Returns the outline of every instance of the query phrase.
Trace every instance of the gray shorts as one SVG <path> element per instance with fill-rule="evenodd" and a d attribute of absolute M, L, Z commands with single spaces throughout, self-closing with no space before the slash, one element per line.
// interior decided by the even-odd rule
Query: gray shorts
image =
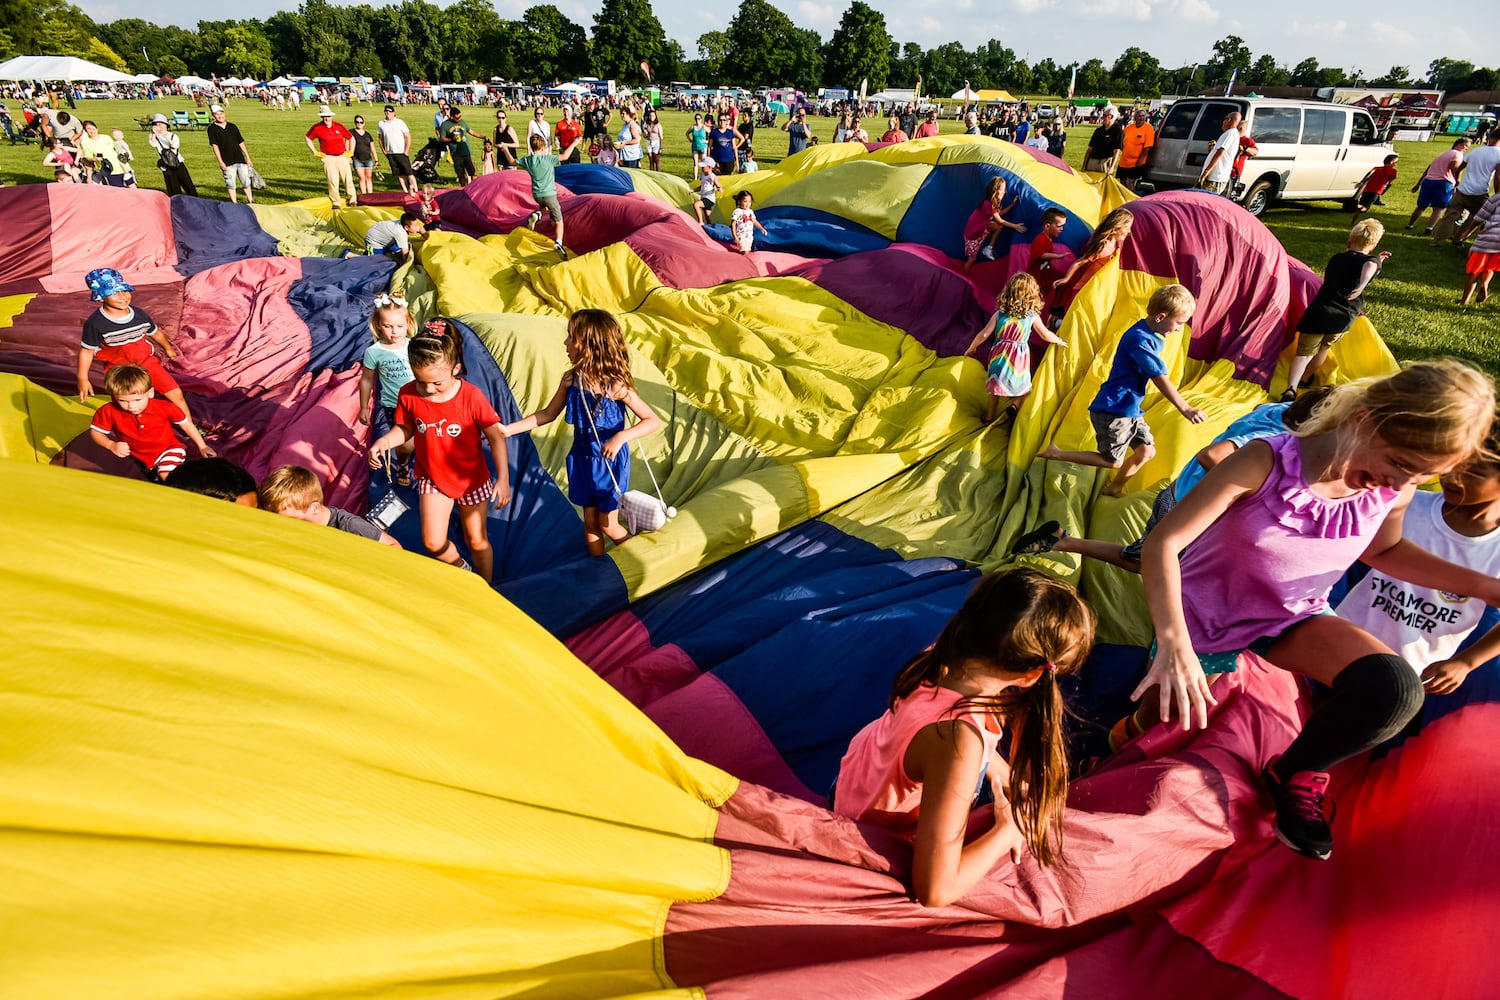
<path fill-rule="evenodd" d="M 556 194 L 539 196 L 532 194 L 540 209 L 545 209 L 552 221 L 559 223 L 562 219 L 562 211 Z"/>
<path fill-rule="evenodd" d="M 249 164 L 243 163 L 227 164 L 222 172 L 226 188 L 234 190 L 237 182 L 241 188 L 247 191 L 251 190 L 251 168 Z"/>
<path fill-rule="evenodd" d="M 1116 465 L 1122 462 L 1127 453 L 1138 447 L 1153 445 L 1154 440 L 1144 417 L 1128 417 L 1090 410 L 1090 419 L 1096 434 L 1096 450 L 1103 458 Z"/>

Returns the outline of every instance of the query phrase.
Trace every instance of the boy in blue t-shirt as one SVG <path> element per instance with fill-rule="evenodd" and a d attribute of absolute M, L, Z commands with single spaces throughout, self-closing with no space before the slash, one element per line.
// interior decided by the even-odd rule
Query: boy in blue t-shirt
<path fill-rule="evenodd" d="M 579 143 L 577 138 L 557 156 L 546 152 L 548 145 L 546 138 L 534 133 L 529 140 L 530 154 L 519 158 L 518 165 L 527 172 L 530 177 L 533 197 L 539 209 L 532 213 L 526 223 L 529 228 L 535 229 L 541 218 L 541 209 L 546 209 L 555 226 L 555 247 L 562 259 L 567 261 L 568 255 L 564 245 L 564 223 L 555 183 L 555 172 L 560 161 L 570 156 Z"/>
<path fill-rule="evenodd" d="M 1200 423 L 1206 418 L 1202 411 L 1187 404 L 1169 377 L 1162 355 L 1166 337 L 1182 328 L 1191 317 L 1196 305 L 1193 295 L 1179 283 L 1160 288 L 1148 301 L 1148 315 L 1125 332 L 1116 350 L 1111 371 L 1089 409 L 1097 441 L 1097 452 L 1062 451 L 1052 444 L 1040 454 L 1043 458 L 1119 470 L 1103 491 L 1104 495 L 1120 497 L 1128 480 L 1154 455 L 1154 441 L 1143 415 L 1143 404 L 1148 382 L 1154 383 L 1164 396 L 1192 423 Z"/>

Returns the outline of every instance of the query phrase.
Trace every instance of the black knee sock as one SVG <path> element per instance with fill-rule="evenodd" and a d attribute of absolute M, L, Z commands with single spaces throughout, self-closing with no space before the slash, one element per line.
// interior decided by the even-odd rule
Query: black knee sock
<path fill-rule="evenodd" d="M 1331 695 L 1308 719 L 1301 734 L 1294 740 L 1274 767 L 1278 777 L 1284 781 L 1299 771 L 1327 771 L 1338 762 L 1368 750 L 1400 732 L 1421 707 L 1425 695 L 1416 671 L 1402 658 L 1389 654 L 1370 654 L 1351 662 L 1334 681 Z"/>

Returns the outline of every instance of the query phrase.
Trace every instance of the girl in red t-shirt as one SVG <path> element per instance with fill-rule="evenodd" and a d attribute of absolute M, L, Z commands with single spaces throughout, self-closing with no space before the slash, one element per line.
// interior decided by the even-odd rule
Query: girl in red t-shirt
<path fill-rule="evenodd" d="M 505 506 L 510 502 L 507 447 L 499 416 L 480 390 L 461 378 L 460 340 L 458 332 L 445 320 L 438 320 L 411 341 L 407 352 L 414 379 L 399 391 L 393 429 L 373 443 L 368 454 L 371 468 L 379 468 L 390 453 L 409 440 L 415 440 L 415 467 L 423 543 L 430 556 L 475 572 L 487 582 L 492 581 L 492 551 L 487 537 L 486 520 L 490 505 Z M 471 568 L 447 536 L 454 504 L 459 505 L 461 525 L 474 562 Z M 496 470 L 492 480 L 480 439 L 488 439 Z"/>

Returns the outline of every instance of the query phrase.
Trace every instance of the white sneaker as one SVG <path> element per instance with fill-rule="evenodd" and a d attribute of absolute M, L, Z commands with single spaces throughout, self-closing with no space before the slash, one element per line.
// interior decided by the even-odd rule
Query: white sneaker
<path fill-rule="evenodd" d="M 555 248 L 563 261 L 567 261 L 569 256 L 568 251 L 560 241 L 555 243 Z"/>
<path fill-rule="evenodd" d="M 542 214 L 538 211 L 530 214 L 526 223 L 526 227 L 534 230 L 539 222 Z"/>

